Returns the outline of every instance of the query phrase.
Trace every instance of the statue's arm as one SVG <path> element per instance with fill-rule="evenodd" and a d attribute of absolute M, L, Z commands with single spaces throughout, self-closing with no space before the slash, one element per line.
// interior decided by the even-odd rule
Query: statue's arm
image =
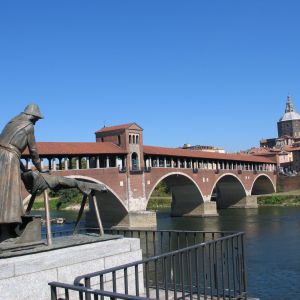
<path fill-rule="evenodd" d="M 28 139 L 28 147 L 33 164 L 34 164 L 38 171 L 42 172 L 41 162 L 37 149 L 34 133 L 34 127 L 32 126 L 31 125 L 28 129 L 27 135 Z"/>

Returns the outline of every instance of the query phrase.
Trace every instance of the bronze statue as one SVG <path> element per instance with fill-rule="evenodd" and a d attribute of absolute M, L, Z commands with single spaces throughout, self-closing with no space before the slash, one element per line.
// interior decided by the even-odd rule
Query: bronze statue
<path fill-rule="evenodd" d="M 40 159 L 37 150 L 34 133 L 34 126 L 37 120 L 43 118 L 39 108 L 36 104 L 31 104 L 26 107 L 24 111 L 10 121 L 3 130 L 0 136 L 0 242 L 21 236 L 17 243 L 34 241 L 38 239 L 37 231 L 38 225 L 34 217 L 29 215 L 31 209 L 36 196 L 44 192 L 45 206 L 45 213 L 49 215 L 48 195 L 46 189 L 57 190 L 67 188 L 77 188 L 84 195 L 75 225 L 75 231 L 78 226 L 89 194 L 93 199 L 101 234 L 104 234 L 96 201 L 95 192 L 106 192 L 107 190 L 105 186 L 101 184 L 96 184 L 65 177 L 50 175 L 47 171 L 43 172 Z M 27 170 L 20 160 L 22 152 L 27 148 L 28 147 L 31 158 L 37 170 L 38 171 Z M 31 196 L 31 198 L 25 214 L 21 194 L 21 179 Z M 47 227 L 48 245 L 51 243 L 51 231 L 49 223 Z M 49 222 L 49 216 L 46 218 Z"/>
<path fill-rule="evenodd" d="M 0 136 L 0 225 L 4 224 L 21 223 L 21 216 L 24 215 L 24 211 L 21 194 L 21 179 L 20 160 L 22 152 L 28 147 L 33 163 L 38 171 L 42 172 L 41 164 L 37 150 L 34 133 L 34 125 L 38 120 L 43 118 L 39 108 L 36 104 L 31 104 L 26 107 L 24 111 L 12 119 L 4 128 Z"/>

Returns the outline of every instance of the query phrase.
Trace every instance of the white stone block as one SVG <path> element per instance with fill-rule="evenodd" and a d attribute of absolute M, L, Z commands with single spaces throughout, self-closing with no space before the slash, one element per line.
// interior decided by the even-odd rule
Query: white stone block
<path fill-rule="evenodd" d="M 93 272 L 101 271 L 105 268 L 109 268 L 139 260 L 142 258 L 142 253 L 138 246 L 140 241 L 131 237 L 114 240 L 77 246 L 40 253 L 5 259 L 0 261 L 0 300 L 13 299 L 37 299 L 42 300 L 50 299 L 50 288 L 47 284 L 52 281 L 58 281 L 66 283 L 72 283 L 77 276 Z M 91 279 L 91 284 L 99 289 L 99 277 Z M 122 271 L 118 276 L 120 281 L 124 281 Z M 141 267 L 139 270 L 139 277 L 143 275 Z M 130 288 L 134 288 L 130 285 L 132 285 L 134 281 L 129 282 Z M 134 271 L 130 271 L 132 274 L 134 280 Z M 75 293 L 70 294 L 75 295 Z"/>
<path fill-rule="evenodd" d="M 0 260 L 0 279 L 8 278 L 14 276 L 14 264 L 12 263 L 6 262 L 6 260 L 2 260 L 1 262 Z"/>
<path fill-rule="evenodd" d="M 140 239 L 132 238 L 134 239 L 130 239 L 130 245 L 131 251 L 135 251 L 140 249 Z"/>
<path fill-rule="evenodd" d="M 51 251 L 40 253 L 33 255 L 29 255 L 17 258 L 15 262 L 15 274 L 16 276 L 28 273 L 31 273 L 49 269 L 61 267 L 67 265 L 72 265 L 78 263 L 94 260 L 107 255 L 116 255 L 121 253 L 130 251 L 130 242 L 125 239 L 119 239 L 117 240 L 102 242 L 99 248 L 99 243 L 95 243 L 62 249 L 59 249 Z"/>
<path fill-rule="evenodd" d="M 100 259 L 93 260 L 88 262 L 83 263 L 85 264 L 79 263 L 75 264 L 58 268 L 57 270 L 58 274 L 58 281 L 66 283 L 73 284 L 75 278 L 83 274 L 84 274 L 101 271 L 104 269 L 104 258 L 100 258 Z M 92 282 L 92 284 L 96 284 L 100 281 L 95 279 L 95 283 Z"/>
<path fill-rule="evenodd" d="M 0 282 L 1 300 L 13 300 L 36 299 L 50 299 L 50 287 L 48 286 L 48 282 L 53 281 L 57 281 L 57 271 L 54 269 L 50 270 L 29 274 L 26 274 L 21 276 L 13 277 L 1 280 Z"/>

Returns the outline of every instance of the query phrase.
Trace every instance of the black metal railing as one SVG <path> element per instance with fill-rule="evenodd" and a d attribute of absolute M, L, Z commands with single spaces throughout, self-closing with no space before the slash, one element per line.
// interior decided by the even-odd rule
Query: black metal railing
<path fill-rule="evenodd" d="M 171 295 L 176 299 L 180 298 L 183 299 L 197 297 L 206 299 L 214 297 L 225 299 L 246 298 L 246 274 L 244 256 L 243 233 L 238 233 L 226 235 L 226 233 L 210 233 L 211 240 L 197 243 L 197 232 L 188 232 L 187 236 L 184 232 L 175 232 L 175 239 L 171 239 L 173 231 L 159 231 L 158 236 L 171 234 L 166 250 L 182 245 L 183 246 L 192 242 L 189 236 L 191 235 L 194 240 L 196 234 L 195 244 L 176 250 L 165 252 L 165 242 L 160 247 L 160 240 L 156 240 L 153 250 L 161 253 L 143 260 L 109 269 L 80 276 L 75 279 L 74 284 L 77 285 L 84 284 L 85 287 L 91 288 L 91 281 L 97 282 L 96 286 L 101 290 L 108 290 L 112 287 L 112 292 L 123 292 L 128 295 L 135 296 L 146 295 L 147 298 L 164 299 L 168 299 Z M 183 235 L 183 239 L 177 243 L 176 237 Z M 199 232 L 199 236 L 203 235 L 203 232 Z M 220 236 L 217 239 L 216 234 Z M 138 233 L 142 231 L 134 231 Z"/>
<path fill-rule="evenodd" d="M 104 298 L 113 300 L 117 299 L 134 300 L 147 300 L 147 298 L 134 296 L 106 291 L 102 291 L 88 288 L 81 286 L 76 286 L 68 284 L 57 282 L 51 282 L 49 283 L 51 290 L 51 300 L 56 300 L 83 299 L 91 299 L 92 295 L 94 299 Z"/>
<path fill-rule="evenodd" d="M 247 299 L 246 273 L 244 247 L 244 233 L 220 232 L 185 231 L 175 230 L 155 230 L 107 229 L 105 233 L 121 235 L 126 237 L 139 238 L 141 242 L 141 247 L 143 254 L 143 260 L 96 272 L 79 276 L 75 279 L 73 288 L 83 286 L 86 290 L 78 290 L 79 299 L 105 299 L 104 293 L 113 293 L 108 297 L 122 299 L 154 299 L 215 299 Z M 60 298 L 54 293 L 55 289 L 61 287 L 58 283 L 51 283 L 52 299 L 68 299 L 69 289 L 74 291 L 67 286 L 63 287 L 64 296 Z M 84 229 L 89 232 L 98 229 Z"/>
<path fill-rule="evenodd" d="M 139 238 L 142 251 L 144 259 L 150 257 L 169 252 L 183 248 L 213 240 L 229 235 L 233 234 L 235 232 L 229 232 L 224 231 L 220 232 L 212 231 L 213 232 L 205 231 L 198 231 L 176 230 L 159 230 L 131 229 L 105 229 L 105 233 L 109 234 L 118 235 L 131 238 Z M 91 230 L 95 230 L 96 233 L 98 229 L 88 229 Z"/>

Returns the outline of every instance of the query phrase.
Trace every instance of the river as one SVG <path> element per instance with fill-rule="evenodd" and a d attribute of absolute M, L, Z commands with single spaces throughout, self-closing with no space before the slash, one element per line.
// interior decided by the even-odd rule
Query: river
<path fill-rule="evenodd" d="M 218 231 L 226 230 L 233 231 L 244 231 L 246 234 L 246 252 L 248 272 L 248 287 L 249 295 L 253 297 L 257 297 L 263 300 L 271 300 L 300 299 L 300 207 L 263 207 L 256 209 L 234 209 L 220 210 L 220 217 L 195 218 L 197 217 L 185 217 L 171 218 L 167 212 L 162 212 L 158 213 L 158 229 L 178 229 Z M 75 220 L 75 212 L 63 212 L 63 215 L 68 221 Z M 56 229 L 62 229 L 59 225 Z M 65 228 L 70 225 L 66 224 Z"/>

